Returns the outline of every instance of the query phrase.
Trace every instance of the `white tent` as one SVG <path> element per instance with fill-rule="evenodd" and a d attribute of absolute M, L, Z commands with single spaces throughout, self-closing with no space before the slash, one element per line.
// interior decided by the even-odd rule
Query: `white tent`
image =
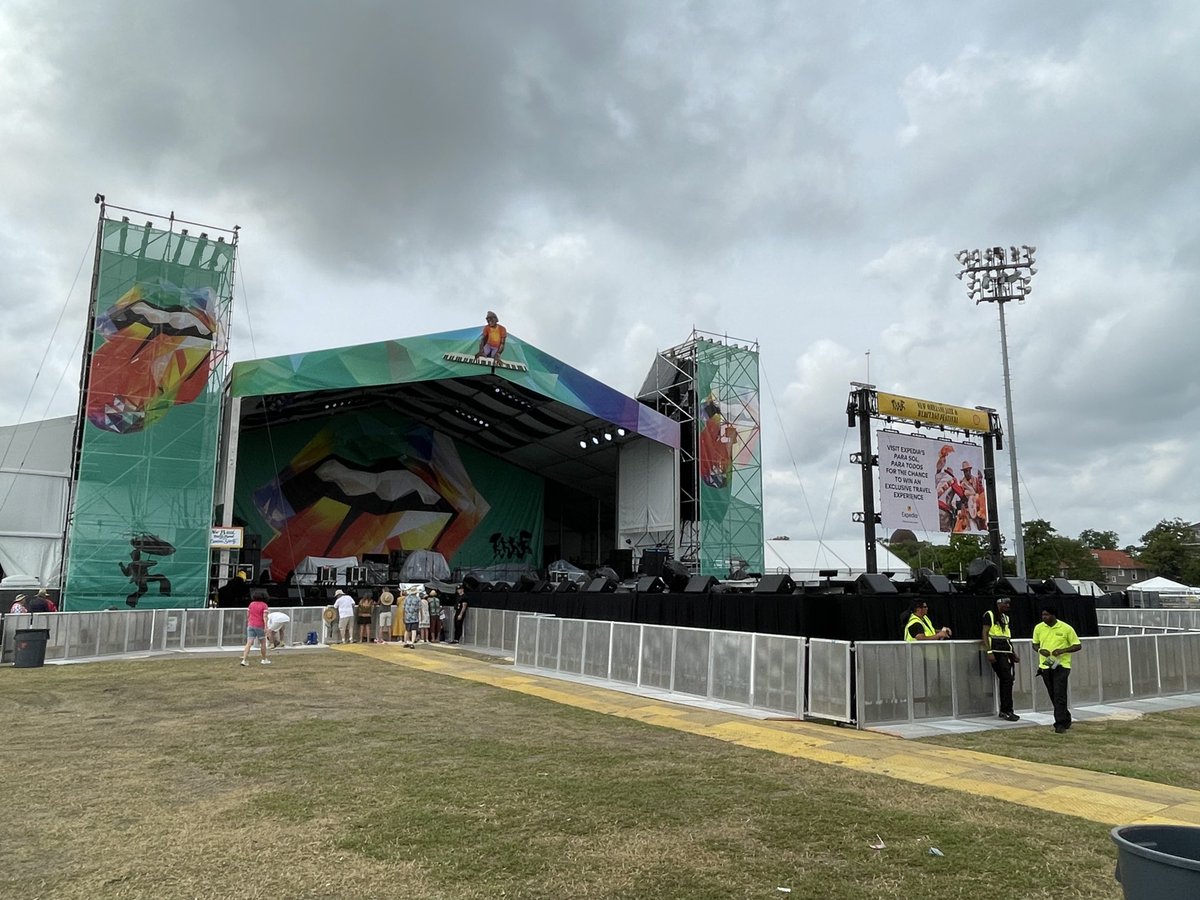
<path fill-rule="evenodd" d="M 866 571 L 866 550 L 863 542 L 854 540 L 766 540 L 764 551 L 764 574 L 788 574 L 797 582 L 816 582 L 821 580 L 820 571 L 837 570 L 836 580 L 853 579 Z M 891 572 L 895 581 L 911 581 L 911 567 L 881 544 L 876 543 L 877 569 L 881 572 Z"/>
<path fill-rule="evenodd" d="M 1186 592 L 1195 591 L 1200 594 L 1200 589 L 1192 588 L 1161 576 L 1157 576 L 1131 585 L 1126 590 L 1137 591 L 1174 592 Z"/>
<path fill-rule="evenodd" d="M 58 587 L 70 484 L 71 463 L 75 418 L 64 417 L 0 428 L 0 565 L 6 575 L 24 575 L 47 587 Z"/>

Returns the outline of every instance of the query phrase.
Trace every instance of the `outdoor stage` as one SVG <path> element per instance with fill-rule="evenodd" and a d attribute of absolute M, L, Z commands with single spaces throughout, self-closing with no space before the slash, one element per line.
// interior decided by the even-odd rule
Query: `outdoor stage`
<path fill-rule="evenodd" d="M 921 597 L 930 603 L 930 617 L 937 626 L 950 625 L 956 640 L 979 639 L 984 611 L 995 608 L 995 596 L 952 594 L 857 595 L 853 594 L 643 593 L 556 592 L 552 593 L 480 592 L 469 595 L 469 602 L 477 607 L 548 614 L 560 617 L 797 636 L 850 641 L 899 641 L 913 600 Z M 1099 635 L 1094 597 L 1032 595 L 1011 598 L 1011 626 L 1014 637 L 1030 637 L 1044 603 L 1051 603 L 1081 637 Z"/>

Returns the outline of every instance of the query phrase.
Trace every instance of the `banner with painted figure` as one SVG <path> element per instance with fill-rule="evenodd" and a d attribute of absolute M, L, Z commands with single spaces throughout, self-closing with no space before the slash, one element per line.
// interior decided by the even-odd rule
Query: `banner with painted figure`
<path fill-rule="evenodd" d="M 915 435 L 881 431 L 877 433 L 880 487 L 880 510 L 882 526 L 889 530 L 904 528 L 919 532 L 986 534 L 988 521 L 986 489 L 983 476 L 983 447 Z"/>
<path fill-rule="evenodd" d="M 383 407 L 339 414 L 317 422 L 300 422 L 243 432 L 240 439 L 235 514 L 250 532 L 263 536 L 262 559 L 276 581 L 284 582 L 306 557 L 357 557 L 394 551 L 431 550 L 442 554 L 453 569 L 507 565 L 516 570 L 541 566 L 544 480 Z"/>
<path fill-rule="evenodd" d="M 204 606 L 208 586 L 209 544 L 221 410 L 220 386 L 227 371 L 227 341 L 235 247 L 229 243 L 106 219 L 101 222 L 95 297 L 80 424 L 79 475 L 70 524 L 65 594 L 69 610 Z"/>
<path fill-rule="evenodd" d="M 725 578 L 740 568 L 762 572 L 763 560 L 763 533 L 758 354 L 749 349 L 703 340 L 696 349 L 696 442 L 699 473 L 700 574 Z"/>

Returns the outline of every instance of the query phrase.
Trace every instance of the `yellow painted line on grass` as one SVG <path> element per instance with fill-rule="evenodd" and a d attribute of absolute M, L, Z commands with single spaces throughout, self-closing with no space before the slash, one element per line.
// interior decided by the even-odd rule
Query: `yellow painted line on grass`
<path fill-rule="evenodd" d="M 1200 791 L 1144 782 L 1131 778 L 913 742 L 889 735 L 791 720 L 755 720 L 720 711 L 680 705 L 590 685 L 515 672 L 510 668 L 441 648 L 404 649 L 396 645 L 354 645 L 335 648 L 430 673 L 472 681 L 566 705 L 813 762 L 845 767 L 856 771 L 998 799 L 1031 808 L 1070 815 L 1105 824 L 1153 823 L 1200 826 Z"/>

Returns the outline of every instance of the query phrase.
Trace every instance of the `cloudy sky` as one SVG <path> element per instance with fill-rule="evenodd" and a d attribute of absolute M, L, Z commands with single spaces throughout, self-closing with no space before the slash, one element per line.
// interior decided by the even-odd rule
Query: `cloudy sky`
<path fill-rule="evenodd" d="M 235 360 L 476 326 L 491 307 L 513 333 L 630 394 L 638 389 L 656 351 L 684 341 L 694 327 L 760 343 L 767 535 L 854 537 L 861 497 L 844 410 L 850 381 L 964 406 L 1004 407 L 997 308 L 972 305 L 954 275 L 958 248 L 1036 244 L 1039 270 L 1029 302 L 1007 308 L 1023 511 L 1074 537 L 1083 528 L 1114 530 L 1129 544 L 1164 517 L 1200 518 L 1200 484 L 1192 457 L 1200 434 L 1200 166 L 1200 5 L 1193 2 L 647 2 L 536 0 L 334 2 L 119 0 L 98 4 L 0 0 L 0 385 L 0 425 L 74 412 L 98 192 L 119 205 L 242 229 L 233 341 Z M 998 470 L 1003 531 L 1013 529 L 1006 455 Z"/>

